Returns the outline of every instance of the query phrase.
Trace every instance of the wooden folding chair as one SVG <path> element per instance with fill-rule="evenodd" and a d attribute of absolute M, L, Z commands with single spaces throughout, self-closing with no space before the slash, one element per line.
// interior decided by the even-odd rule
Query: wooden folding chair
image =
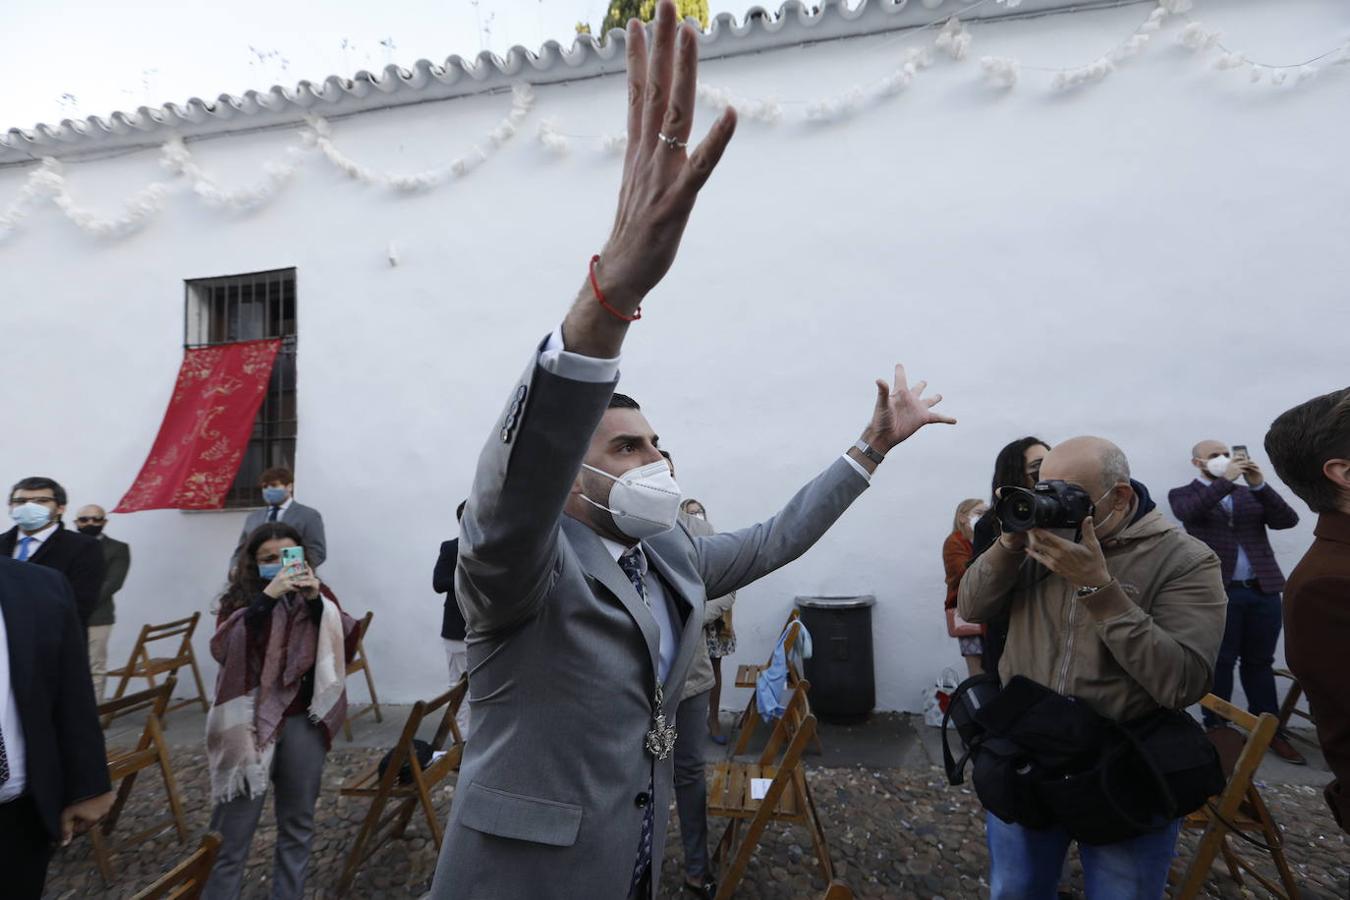
<path fill-rule="evenodd" d="M 98 707 L 99 715 L 108 719 L 141 711 L 147 713 L 140 738 L 133 748 L 108 748 L 108 772 L 110 781 L 115 784 L 120 783 L 114 804 L 105 819 L 89 831 L 97 865 L 105 883 L 111 883 L 113 875 L 108 841 L 127 802 L 139 773 L 151 767 L 158 767 L 163 781 L 171 813 L 141 832 L 126 838 L 125 844 L 133 844 L 161 831 L 171 824 L 176 827 L 179 842 L 187 840 L 188 831 L 180 794 L 171 764 L 169 749 L 162 728 L 162 718 L 168 709 L 177 679 L 171 675 L 167 681 L 157 687 L 105 702 Z"/>
<path fill-rule="evenodd" d="M 344 735 L 350 743 L 353 739 L 351 722 L 362 716 L 373 713 L 377 722 L 383 721 L 375 686 L 363 642 L 373 619 L 373 611 L 368 611 L 358 623 L 358 635 L 354 657 L 347 667 L 346 676 L 349 678 L 358 671 L 364 673 L 371 702 L 357 712 L 351 713 L 349 705 L 349 713 L 343 725 Z"/>
<path fill-rule="evenodd" d="M 1211 694 L 1201 700 L 1203 706 L 1246 732 L 1247 736 L 1234 760 L 1219 731 L 1215 740 L 1229 777 L 1224 790 L 1204 807 L 1188 816 L 1182 825 L 1188 829 L 1205 829 L 1195 854 L 1181 877 L 1176 900 L 1192 900 L 1200 894 L 1217 856 L 1222 854 L 1230 874 L 1239 886 L 1243 885 L 1242 872 L 1246 872 L 1274 896 L 1286 900 L 1297 900 L 1301 894 L 1284 854 L 1282 836 L 1254 783 L 1254 776 L 1277 730 L 1279 720 L 1269 713 L 1254 716 Z M 1229 837 L 1234 834 L 1269 853 L 1284 889 L 1258 871 L 1254 865 L 1239 855 Z"/>
<path fill-rule="evenodd" d="M 419 701 L 414 705 L 384 773 L 380 773 L 378 760 L 340 788 L 340 796 L 370 798 L 370 807 L 350 852 L 336 891 L 340 896 L 349 889 L 358 870 L 371 855 L 389 839 L 402 837 L 416 808 L 421 806 L 435 846 L 439 848 L 442 838 L 442 828 L 431 798 L 432 789 L 445 778 L 459 769 L 464 743 L 455 717 L 465 698 L 468 684 L 466 676 L 447 692 L 429 701 Z M 424 719 L 439 709 L 443 710 L 438 727 L 430 743 L 434 759 L 424 768 L 419 764 L 413 742 Z M 410 784 L 399 783 L 399 775 L 405 764 L 411 772 Z M 453 737 L 452 743 L 447 747 L 446 740 Z M 398 802 L 386 812 L 392 801 Z"/>
<path fill-rule="evenodd" d="M 752 691 L 745 710 L 739 720 L 737 740 L 732 752 L 733 757 L 747 753 L 750 742 L 758 726 L 762 720 L 758 710 L 756 686 L 759 674 L 772 663 L 772 651 L 769 662 L 762 666 L 746 665 L 738 667 L 736 686 L 749 687 Z M 791 648 L 796 644 L 801 627 L 798 612 L 794 609 L 780 634 L 785 634 L 784 647 Z M 791 690 L 804 678 L 793 661 L 793 653 L 787 652 L 787 676 L 786 687 Z M 817 752 L 823 752 L 818 735 L 813 738 Z"/>
<path fill-rule="evenodd" d="M 708 787 L 708 815 L 730 819 L 714 854 L 718 875 L 718 900 L 731 899 L 744 875 L 752 854 L 769 822 L 804 824 L 810 832 L 820 870 L 827 884 L 834 882 L 834 871 L 827 840 L 810 789 L 802 759 L 805 750 L 815 733 L 816 721 L 807 704 L 808 683 L 802 679 L 795 685 L 783 716 L 777 722 L 767 744 L 756 763 L 727 760 L 714 765 Z M 768 779 L 770 783 L 762 800 L 752 798 L 755 779 Z M 850 896 L 835 889 L 833 896 Z M 743 823 L 746 827 L 744 835 L 739 834 Z"/>
<path fill-rule="evenodd" d="M 212 869 L 222 841 L 221 836 L 214 832 L 209 832 L 203 838 L 197 850 L 152 884 L 134 895 L 130 900 L 197 900 L 201 895 Z"/>
<path fill-rule="evenodd" d="M 1293 673 L 1285 669 L 1275 669 L 1273 674 L 1290 680 L 1291 684 L 1279 711 L 1278 718 L 1278 727 L 1280 731 L 1285 731 L 1291 718 L 1297 716 L 1314 725 L 1317 724 L 1310 711 L 1305 711 L 1298 706 L 1302 693 L 1301 687 Z M 1310 740 L 1301 734 L 1290 731 L 1288 735 L 1305 740 Z M 1316 743 L 1315 738 L 1311 742 Z"/>
<path fill-rule="evenodd" d="M 194 612 L 190 617 L 158 625 L 143 625 L 126 666 L 106 672 L 108 678 L 120 678 L 112 699 L 122 698 L 131 678 L 145 678 L 153 689 L 156 685 L 156 676 L 166 674 L 176 677 L 178 669 L 190 666 L 197 688 L 197 697 L 183 700 L 166 708 L 165 713 L 199 701 L 204 712 L 208 711 L 208 703 L 192 644 L 192 639 L 200 617 L 200 612 Z M 149 645 L 174 638 L 180 639 L 175 655 L 168 657 L 153 657 Z M 111 718 L 106 716 L 103 721 L 104 729 L 110 724 Z"/>

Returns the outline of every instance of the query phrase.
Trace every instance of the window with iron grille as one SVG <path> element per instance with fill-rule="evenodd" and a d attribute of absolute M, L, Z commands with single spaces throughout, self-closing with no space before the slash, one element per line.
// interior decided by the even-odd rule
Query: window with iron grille
<path fill-rule="evenodd" d="M 297 436 L 296 395 L 296 285 L 294 268 L 185 281 L 185 349 L 267 338 L 282 338 L 282 345 L 275 362 L 268 389 L 235 480 L 225 500 L 225 508 L 257 507 L 261 502 L 257 481 L 267 467 L 282 466 L 293 469 Z"/>

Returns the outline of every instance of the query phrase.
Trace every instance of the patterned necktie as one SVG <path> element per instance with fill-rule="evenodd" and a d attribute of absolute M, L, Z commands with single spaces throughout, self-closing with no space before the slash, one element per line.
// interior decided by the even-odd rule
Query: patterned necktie
<path fill-rule="evenodd" d="M 635 546 L 620 556 L 618 560 L 618 564 L 632 583 L 639 596 L 650 610 L 651 603 L 646 589 L 643 568 L 644 559 L 640 547 Z"/>
<path fill-rule="evenodd" d="M 649 781 L 640 837 L 640 841 L 629 893 L 632 896 L 643 877 L 652 865 L 655 796 L 654 791 L 654 776 Z M 635 546 L 619 557 L 618 564 L 631 581 L 638 594 L 650 610 L 651 603 L 646 589 L 643 568 L 644 561 L 640 547 Z"/>
<path fill-rule="evenodd" d="M 267 522 L 276 522 L 280 511 L 280 508 L 276 506 L 271 506 Z"/>
<path fill-rule="evenodd" d="M 25 536 L 20 538 L 19 543 L 19 553 L 16 559 L 21 562 L 29 559 L 31 550 L 31 546 L 36 540 L 30 536 Z"/>
<path fill-rule="evenodd" d="M 7 783 L 10 777 L 10 772 L 3 732 L 0 728 L 0 785 Z"/>

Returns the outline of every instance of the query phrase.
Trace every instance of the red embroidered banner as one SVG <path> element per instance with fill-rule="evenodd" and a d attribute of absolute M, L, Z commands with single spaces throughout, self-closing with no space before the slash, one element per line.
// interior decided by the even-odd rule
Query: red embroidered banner
<path fill-rule="evenodd" d="M 187 350 L 159 434 L 135 482 L 113 511 L 121 513 L 152 509 L 220 509 L 238 471 L 266 391 L 281 340 L 271 339 L 233 343 Z"/>

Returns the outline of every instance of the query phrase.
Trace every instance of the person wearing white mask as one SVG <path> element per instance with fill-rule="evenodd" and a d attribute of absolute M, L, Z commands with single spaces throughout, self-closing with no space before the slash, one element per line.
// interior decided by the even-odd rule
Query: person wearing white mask
<path fill-rule="evenodd" d="M 480 456 L 461 526 L 455 592 L 466 620 L 473 738 L 467 743 L 431 894 L 437 900 L 499 897 L 624 899 L 657 897 L 673 782 L 674 722 L 693 654 L 702 640 L 705 599 L 725 595 L 789 563 L 810 548 L 864 490 L 886 453 L 928 423 L 954 421 L 932 410 L 941 397 L 925 398 L 923 382 L 911 388 L 897 365 L 894 386 L 878 381 L 873 415 L 860 440 L 841 441 L 840 454 L 770 519 L 739 531 L 695 537 L 675 527 L 682 494 L 659 450 L 659 437 L 635 401 L 617 392 L 621 348 L 643 301 L 670 268 L 697 196 L 733 134 L 736 113 L 725 110 L 696 150 L 689 144 L 697 81 L 698 32 L 680 22 L 673 2 L 661 0 L 649 36 L 637 19 L 628 24 L 628 147 L 614 228 L 597 256 L 578 261 L 578 294 L 562 325 L 535 348 Z"/>
<path fill-rule="evenodd" d="M 968 498 L 957 505 L 952 530 L 944 542 L 942 552 L 947 590 L 945 604 L 948 635 L 957 639 L 960 652 L 966 663 L 968 674 L 972 676 L 983 672 L 982 658 L 984 651 L 984 626 L 964 621 L 956 613 L 957 599 L 961 579 L 973 558 L 974 528 L 988 510 L 987 504 L 979 498 Z"/>
<path fill-rule="evenodd" d="M 1225 443 L 1207 439 L 1193 446 L 1192 464 L 1200 473 L 1190 484 L 1169 491 L 1171 510 L 1189 534 L 1205 542 L 1219 556 L 1228 600 L 1226 626 L 1215 670 L 1213 693 L 1226 701 L 1232 699 L 1235 665 L 1239 673 L 1249 709 L 1255 716 L 1267 712 L 1279 716 L 1279 706 L 1273 669 L 1276 648 L 1282 625 L 1281 593 L 1286 582 L 1269 541 L 1268 529 L 1289 529 L 1297 525 L 1300 517 L 1265 479 L 1257 463 L 1244 454 L 1234 455 Z M 1282 731 L 1271 741 L 1271 752 L 1297 766 L 1307 762 Z M 1204 709 L 1205 725 L 1215 727 L 1223 721 Z"/>

